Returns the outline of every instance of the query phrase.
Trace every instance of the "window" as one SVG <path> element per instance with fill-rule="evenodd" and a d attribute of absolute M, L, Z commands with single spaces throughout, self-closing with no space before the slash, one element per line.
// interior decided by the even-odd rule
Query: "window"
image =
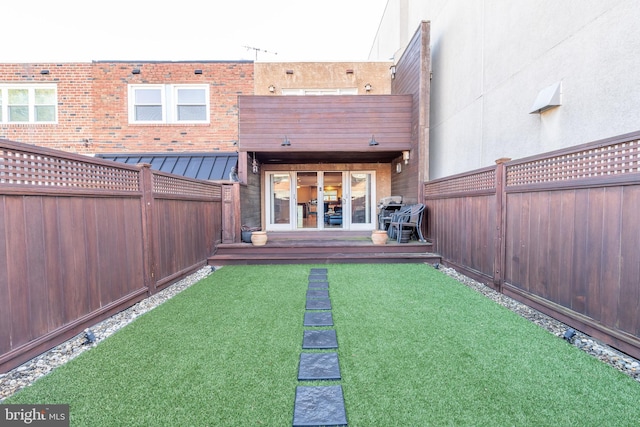
<path fill-rule="evenodd" d="M 209 85 L 152 85 L 129 85 L 129 123 L 209 123 Z"/>
<path fill-rule="evenodd" d="M 336 89 L 282 89 L 282 95 L 297 95 L 301 96 L 308 95 L 357 95 L 358 93 L 357 88 L 338 88 Z"/>
<path fill-rule="evenodd" d="M 55 123 L 57 119 L 57 90 L 55 85 L 26 84 L 18 85 L 0 85 L 0 123 Z"/>

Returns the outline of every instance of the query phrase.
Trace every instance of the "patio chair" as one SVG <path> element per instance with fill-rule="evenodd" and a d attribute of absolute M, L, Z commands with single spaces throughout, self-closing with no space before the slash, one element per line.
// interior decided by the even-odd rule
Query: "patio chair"
<path fill-rule="evenodd" d="M 393 214 L 389 225 L 389 237 L 396 238 L 399 244 L 401 242 L 402 232 L 405 228 L 411 229 L 413 234 L 414 230 L 417 234 L 420 242 L 424 242 L 425 240 L 422 234 L 421 228 L 423 215 L 425 208 L 425 204 L 414 204 L 400 210 L 397 213 Z"/>

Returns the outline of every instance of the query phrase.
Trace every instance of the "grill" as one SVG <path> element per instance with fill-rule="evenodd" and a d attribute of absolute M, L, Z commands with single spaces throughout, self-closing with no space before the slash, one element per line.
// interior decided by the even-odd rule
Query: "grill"
<path fill-rule="evenodd" d="M 378 228 L 381 230 L 386 230 L 391 219 L 392 214 L 404 206 L 402 203 L 402 196 L 391 196 L 382 198 L 378 204 Z"/>

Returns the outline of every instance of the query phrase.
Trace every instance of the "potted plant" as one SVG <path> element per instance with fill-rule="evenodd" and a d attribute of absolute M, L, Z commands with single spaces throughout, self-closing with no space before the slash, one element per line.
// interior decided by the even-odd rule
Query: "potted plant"
<path fill-rule="evenodd" d="M 245 243 L 252 243 L 251 237 L 253 232 L 258 231 L 260 231 L 260 227 L 253 227 L 246 225 L 242 225 L 241 228 L 241 241 Z"/>
<path fill-rule="evenodd" d="M 371 238 L 373 243 L 377 245 L 382 245 L 386 244 L 388 236 L 387 231 L 383 230 L 373 230 L 372 233 Z"/>
<path fill-rule="evenodd" d="M 268 238 L 267 233 L 266 231 L 253 231 L 251 235 L 251 241 L 254 246 L 264 246 L 267 242 Z"/>

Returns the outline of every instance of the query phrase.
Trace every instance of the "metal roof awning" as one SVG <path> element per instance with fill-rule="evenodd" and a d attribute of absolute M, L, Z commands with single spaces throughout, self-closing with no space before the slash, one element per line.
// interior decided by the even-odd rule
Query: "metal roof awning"
<path fill-rule="evenodd" d="M 229 180 L 234 168 L 237 168 L 238 154 L 234 152 L 228 153 L 219 152 L 221 153 L 104 153 L 96 154 L 96 157 L 109 160 L 130 164 L 146 163 L 151 164 L 151 169 L 195 179 L 208 180 Z"/>

